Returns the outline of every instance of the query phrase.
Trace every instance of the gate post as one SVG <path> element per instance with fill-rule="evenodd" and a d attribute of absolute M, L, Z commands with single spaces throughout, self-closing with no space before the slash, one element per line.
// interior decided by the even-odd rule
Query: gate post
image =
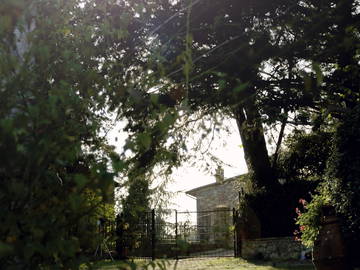
<path fill-rule="evenodd" d="M 175 256 L 177 261 L 178 259 L 178 226 L 177 215 L 177 213 L 178 215 L 177 210 L 175 210 Z"/>
<path fill-rule="evenodd" d="M 151 251 L 152 260 L 155 260 L 155 250 L 156 246 L 155 241 L 156 241 L 155 237 L 156 239 L 155 222 L 155 209 L 152 209 L 151 213 L 152 215 L 152 221 L 151 219 L 152 227 L 151 243 L 152 253 Z"/>
<path fill-rule="evenodd" d="M 236 212 L 235 208 L 232 209 L 233 217 L 233 229 L 234 227 L 233 234 L 233 243 L 234 253 L 234 257 L 237 257 L 237 252 L 238 254 L 237 250 L 236 235 Z"/>

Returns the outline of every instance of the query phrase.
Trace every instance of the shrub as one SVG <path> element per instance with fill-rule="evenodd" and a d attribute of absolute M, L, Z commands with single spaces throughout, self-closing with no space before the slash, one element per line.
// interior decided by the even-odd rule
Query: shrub
<path fill-rule="evenodd" d="M 297 219 L 297 224 L 302 227 L 301 241 L 308 246 L 312 246 L 319 230 L 320 209 L 322 205 L 327 204 L 334 206 L 337 214 L 340 218 L 342 222 L 342 228 L 351 258 L 354 264 L 359 265 L 359 260 L 356 251 L 360 241 L 360 139 L 360 106 L 358 105 L 343 116 L 343 120 L 338 126 L 333 139 L 332 152 L 327 163 L 327 167 L 323 182 L 318 189 L 318 193 L 314 195 L 311 202 L 305 206 L 305 212 L 300 214 Z"/>
<path fill-rule="evenodd" d="M 89 191 L 100 198 L 101 203 L 112 196 L 114 173 L 108 168 L 111 161 L 110 150 L 106 145 L 106 141 L 100 136 L 103 123 L 106 119 L 100 112 L 105 109 L 104 98 L 99 93 L 104 91 L 105 79 L 99 72 L 100 54 L 104 52 L 104 48 L 98 48 L 102 42 L 96 44 L 90 39 L 97 26 L 88 26 L 86 19 L 93 20 L 85 14 L 89 9 L 79 8 L 79 1 L 26 1 L 2 1 L 0 5 L 1 15 L 1 22 L 0 55 L 0 217 L 0 264 L 2 269 L 77 269 L 79 264 L 87 259 L 84 255 L 85 251 L 94 245 L 93 239 L 97 228 L 91 220 L 95 216 L 100 203 L 89 201 Z M 34 29 L 29 29 L 29 25 L 35 25 Z"/>

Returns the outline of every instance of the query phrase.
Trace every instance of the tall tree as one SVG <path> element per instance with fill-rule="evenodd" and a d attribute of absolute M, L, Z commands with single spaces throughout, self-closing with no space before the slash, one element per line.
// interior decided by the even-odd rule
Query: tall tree
<path fill-rule="evenodd" d="M 317 118 L 314 128 L 320 123 L 325 124 L 326 113 L 343 110 L 335 103 L 343 94 L 334 92 L 333 88 L 349 84 L 355 88 L 354 79 L 345 84 L 340 78 L 349 76 L 344 73 L 346 61 L 356 62 L 356 48 L 344 40 L 357 40 L 354 29 L 358 15 L 356 11 L 357 5 L 356 1 L 341 1 L 335 5 L 330 1 L 274 1 L 267 3 L 260 1 L 194 1 L 187 2 L 159 0 L 156 6 L 150 4 L 145 7 L 148 17 L 140 15 L 147 23 L 144 36 L 148 41 L 141 59 L 147 59 L 141 70 L 147 70 L 146 84 L 138 85 L 136 93 L 144 111 L 150 119 L 148 123 L 154 123 L 154 114 L 149 113 L 154 103 L 168 109 L 175 108 L 180 112 L 165 138 L 172 137 L 174 143 L 167 143 L 174 149 L 179 149 L 176 144 L 176 140 L 181 140 L 186 129 L 176 129 L 185 121 L 195 121 L 194 115 L 212 115 L 218 112 L 236 118 L 244 149 L 246 160 L 251 173 L 255 189 L 274 193 L 280 189 L 277 177 L 276 162 L 271 162 L 266 146 L 263 124 L 282 123 L 281 137 L 277 140 L 279 150 L 286 124 L 312 125 L 311 118 Z M 341 45 L 333 44 L 333 39 L 338 40 Z M 137 119 L 139 124 L 143 123 L 143 119 Z"/>

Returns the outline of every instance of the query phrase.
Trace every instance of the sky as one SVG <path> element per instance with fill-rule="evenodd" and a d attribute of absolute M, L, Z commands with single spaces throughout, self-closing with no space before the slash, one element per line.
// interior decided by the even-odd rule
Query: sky
<path fill-rule="evenodd" d="M 238 175 L 246 173 L 247 169 L 244 157 L 241 140 L 234 120 L 229 120 L 229 125 L 232 129 L 230 135 L 225 132 L 220 132 L 220 138 L 215 139 L 210 150 L 213 155 L 214 155 L 226 164 L 231 166 L 223 166 L 225 179 Z M 185 164 L 173 173 L 174 182 L 169 185 L 168 189 L 171 191 L 180 193 L 173 199 L 173 207 L 182 211 L 187 210 L 194 211 L 196 208 L 195 200 L 185 194 L 185 191 L 215 182 L 215 178 L 212 172 L 205 172 L 198 168 L 189 166 L 188 164 Z"/>
<path fill-rule="evenodd" d="M 180 211 L 196 211 L 196 204 L 195 199 L 185 194 L 185 191 L 215 182 L 215 178 L 211 172 L 207 172 L 200 168 L 198 168 L 189 164 L 184 164 L 184 165 L 176 169 L 171 176 L 172 180 L 167 187 L 168 190 L 177 194 L 172 197 L 168 207 Z M 209 149 L 209 151 L 223 162 L 229 166 L 223 166 L 225 179 L 241 174 L 246 173 L 247 169 L 244 157 L 241 140 L 237 128 L 235 120 L 231 119 L 228 119 L 226 124 L 228 125 L 230 132 L 220 131 L 218 135 L 214 140 Z M 124 125 L 123 123 L 118 123 L 113 130 L 108 133 L 108 137 L 110 144 L 115 145 L 117 152 L 121 153 L 124 144 L 127 136 L 125 132 L 121 132 L 121 130 Z M 216 165 L 214 165 L 213 172 L 214 172 Z"/>

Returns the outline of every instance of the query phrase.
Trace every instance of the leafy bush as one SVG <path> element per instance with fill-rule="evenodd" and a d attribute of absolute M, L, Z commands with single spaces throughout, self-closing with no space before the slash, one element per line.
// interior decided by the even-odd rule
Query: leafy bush
<path fill-rule="evenodd" d="M 308 246 L 312 246 L 319 230 L 320 209 L 322 205 L 329 204 L 335 207 L 337 215 L 341 218 L 345 240 L 349 247 L 348 249 L 352 260 L 357 262 L 353 263 L 360 264 L 355 251 L 360 243 L 360 155 L 359 151 L 360 147 L 360 106 L 357 106 L 345 115 L 342 122 L 339 125 L 333 139 L 333 143 L 332 152 L 327 164 L 325 179 L 318 189 L 318 194 L 314 195 L 311 202 L 305 206 L 305 212 L 300 214 L 297 219 L 297 223 L 302 229 L 301 241 Z"/>
<path fill-rule="evenodd" d="M 319 181 L 323 180 L 323 176 L 326 168 L 326 162 L 330 154 L 331 140 L 333 132 L 320 130 L 315 132 L 307 133 L 304 131 L 295 130 L 286 140 L 286 148 L 280 154 L 277 162 L 279 177 L 287 180 L 288 181 L 294 180 Z"/>
<path fill-rule="evenodd" d="M 306 181 L 302 180 L 298 181 L 293 180 L 285 183 L 284 184 L 269 191 L 246 194 L 245 199 L 247 205 L 254 210 L 261 224 L 266 224 L 261 226 L 261 235 L 264 237 L 275 237 L 288 236 L 292 234 L 296 227 L 294 220 L 296 218 L 296 214 L 294 210 L 298 205 L 299 198 L 309 198 L 309 191 L 314 190 L 317 183 L 313 181 Z"/>
<path fill-rule="evenodd" d="M 3 143 L 0 147 L 2 154 L 0 160 L 0 177 L 2 184 L 0 191 L 1 215 L 1 226 L 0 231 L 1 239 L 0 260 L 2 266 L 29 269 L 34 269 L 40 266 L 53 265 L 54 268 L 75 267 L 78 263 L 75 256 L 82 262 L 81 252 L 96 232 L 96 228 L 90 226 L 90 220 L 98 206 L 93 202 L 89 203 L 88 195 L 86 190 L 91 190 L 99 196 L 108 197 L 107 192 L 112 185 L 112 174 L 108 172 L 106 160 L 99 162 L 92 155 L 86 154 L 81 149 L 81 127 L 69 120 L 63 124 L 59 131 L 47 123 L 47 115 L 42 116 L 37 123 L 38 129 L 34 131 L 35 120 L 24 113 L 20 112 L 10 118 L 0 121 L 0 139 Z M 57 107 L 50 108 L 58 111 Z M 32 106 L 35 110 L 38 105 Z"/>
<path fill-rule="evenodd" d="M 327 178 L 325 184 L 330 193 L 332 205 L 335 207 L 337 213 L 341 218 L 343 222 L 343 230 L 346 242 L 349 244 L 349 251 L 352 252 L 351 256 L 353 260 L 357 260 L 359 266 L 360 261 L 356 253 L 357 248 L 360 243 L 360 151 L 360 105 L 357 105 L 354 109 L 350 110 L 344 117 L 344 121 L 338 127 L 334 141 L 334 148 L 328 164 Z"/>
<path fill-rule="evenodd" d="M 112 197 L 114 172 L 108 168 L 114 156 L 101 135 L 102 125 L 106 119 L 101 112 L 105 110 L 104 95 L 104 87 L 107 82 L 100 73 L 100 57 L 105 51 L 100 40 L 95 44 L 94 33 L 102 22 L 98 19 L 97 26 L 87 23 L 93 18 L 86 12 L 93 12 L 100 7 L 80 8 L 79 1 L 1 1 L 0 56 L 0 187 L 0 264 L 2 269 L 77 269 L 80 263 L 89 259 L 85 257 L 86 250 L 93 248 L 97 228 L 93 221 L 96 217 L 99 206 Z M 89 192 L 100 199 L 96 201 L 89 199 Z"/>
<path fill-rule="evenodd" d="M 296 208 L 297 218 L 296 222 L 299 226 L 299 230 L 294 230 L 295 239 L 300 241 L 307 247 L 312 247 L 317 236 L 319 232 L 320 226 L 321 217 L 322 213 L 321 210 L 323 206 L 329 204 L 329 198 L 323 194 L 318 194 L 314 195 L 310 203 L 307 203 L 304 199 L 300 199 L 299 202 L 302 205 L 298 208 Z M 318 188 L 321 189 L 322 185 Z"/>

